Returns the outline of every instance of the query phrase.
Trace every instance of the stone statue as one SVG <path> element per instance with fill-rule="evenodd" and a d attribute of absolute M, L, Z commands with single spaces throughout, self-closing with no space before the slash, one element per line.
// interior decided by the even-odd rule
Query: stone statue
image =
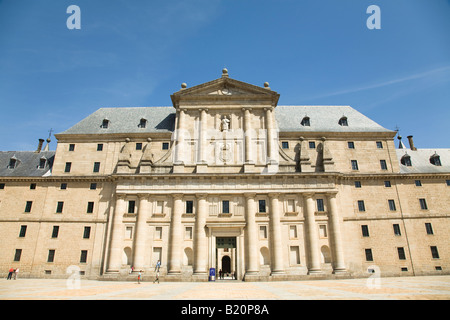
<path fill-rule="evenodd" d="M 227 131 L 229 130 L 230 120 L 225 116 L 224 116 L 221 121 L 222 127 L 222 131 Z"/>

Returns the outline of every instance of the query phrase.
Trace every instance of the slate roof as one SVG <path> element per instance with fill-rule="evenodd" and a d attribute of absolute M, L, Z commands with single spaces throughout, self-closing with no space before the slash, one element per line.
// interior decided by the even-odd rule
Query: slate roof
<path fill-rule="evenodd" d="M 40 153 L 36 153 L 33 151 L 8 151 L 4 152 L 0 152 L 0 177 L 40 177 L 46 175 L 50 173 L 54 161 L 55 151 L 41 151 Z M 47 161 L 45 166 L 43 169 L 39 169 L 40 159 L 44 157 Z M 16 164 L 14 168 L 9 168 L 10 160 L 13 156 L 16 160 Z"/>
<path fill-rule="evenodd" d="M 394 132 L 386 129 L 356 110 L 349 106 L 279 106 L 275 108 L 276 118 L 281 132 Z M 338 121 L 343 117 L 347 117 L 348 126 L 341 126 Z M 304 117 L 309 117 L 310 126 L 302 126 L 301 123 Z"/>
<path fill-rule="evenodd" d="M 400 173 L 450 173 L 450 149 L 418 149 L 414 151 L 410 149 L 396 149 L 396 153 L 399 160 L 400 166 Z M 430 163 L 430 157 L 435 154 L 439 155 L 440 158 L 441 166 L 437 166 Z M 411 166 L 407 166 L 400 163 L 401 159 L 405 154 L 409 155 L 411 160 Z"/>
<path fill-rule="evenodd" d="M 141 133 L 164 132 L 170 132 L 174 130 L 175 114 L 175 109 L 172 107 L 118 107 L 114 108 L 101 108 L 96 111 L 67 130 L 59 134 L 100 134 L 123 133 Z M 145 128 L 138 127 L 142 118 L 146 119 L 147 123 Z M 102 128 L 101 126 L 104 119 L 109 120 L 108 128 Z"/>
<path fill-rule="evenodd" d="M 383 127 L 349 106 L 277 106 L 275 109 L 275 114 L 278 125 L 281 132 L 394 132 Z M 137 133 L 170 132 L 174 131 L 175 113 L 175 109 L 172 106 L 168 107 L 144 107 L 122 108 L 103 108 L 99 109 L 67 130 L 59 134 L 100 134 L 123 133 Z M 307 115 L 310 119 L 310 126 L 302 126 L 301 121 Z M 348 126 L 343 126 L 339 125 L 339 119 L 344 116 L 347 118 Z M 141 118 L 148 120 L 146 128 L 140 128 L 139 124 Z M 107 129 L 101 128 L 101 124 L 105 118 L 110 121 Z"/>

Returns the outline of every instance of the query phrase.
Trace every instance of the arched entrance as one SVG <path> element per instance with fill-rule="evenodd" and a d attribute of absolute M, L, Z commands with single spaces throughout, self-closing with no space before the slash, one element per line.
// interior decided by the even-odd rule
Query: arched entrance
<path fill-rule="evenodd" d="M 226 255 L 222 257 L 222 272 L 226 274 L 232 273 L 231 272 L 231 258 L 228 256 Z"/>

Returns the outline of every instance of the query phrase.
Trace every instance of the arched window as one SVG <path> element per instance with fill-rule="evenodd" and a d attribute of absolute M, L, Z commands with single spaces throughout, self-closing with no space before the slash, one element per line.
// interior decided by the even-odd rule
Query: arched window
<path fill-rule="evenodd" d="M 310 118 L 306 116 L 302 119 L 301 124 L 303 126 L 310 126 Z"/>
<path fill-rule="evenodd" d="M 17 159 L 14 155 L 12 158 L 11 156 L 9 163 L 8 168 L 13 169 L 16 167 L 17 163 Z"/>
<path fill-rule="evenodd" d="M 401 164 L 405 165 L 406 166 L 412 166 L 412 164 L 410 156 L 407 154 L 405 154 L 401 159 Z"/>
<path fill-rule="evenodd" d="M 48 160 L 44 157 L 40 158 L 40 159 L 38 168 L 40 169 L 44 169 L 46 165 L 47 161 Z"/>
<path fill-rule="evenodd" d="M 431 156 L 429 162 L 430 160 L 430 163 L 436 166 L 440 166 L 442 165 L 440 160 L 440 156 L 436 153 Z"/>
<path fill-rule="evenodd" d="M 340 118 L 338 124 L 342 126 L 348 126 L 348 122 L 347 117 L 344 116 Z"/>

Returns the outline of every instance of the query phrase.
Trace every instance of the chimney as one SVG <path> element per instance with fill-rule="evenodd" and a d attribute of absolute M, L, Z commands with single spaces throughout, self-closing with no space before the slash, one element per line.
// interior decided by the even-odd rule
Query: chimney
<path fill-rule="evenodd" d="M 409 142 L 410 148 L 411 150 L 416 151 L 417 149 L 414 145 L 413 140 L 413 136 L 411 135 L 407 137 Z"/>
<path fill-rule="evenodd" d="M 39 139 L 39 142 L 37 150 L 36 149 L 35 153 L 40 153 L 43 145 L 44 139 Z"/>

